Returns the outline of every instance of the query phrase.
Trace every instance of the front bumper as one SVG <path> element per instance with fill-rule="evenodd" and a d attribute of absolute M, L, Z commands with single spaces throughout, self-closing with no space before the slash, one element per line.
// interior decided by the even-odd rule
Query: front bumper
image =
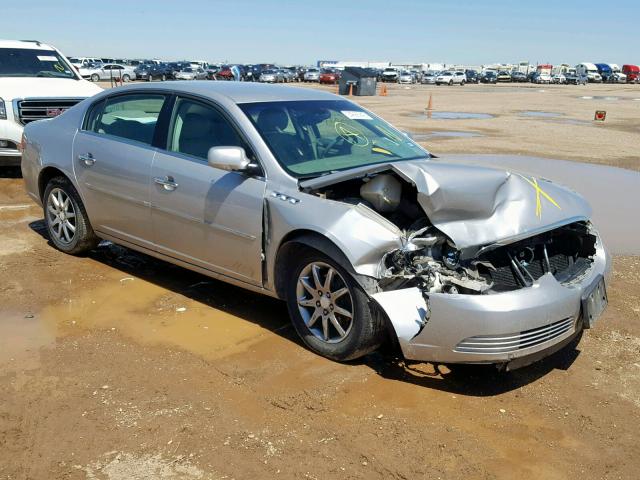
<path fill-rule="evenodd" d="M 0 120 L 0 140 L 8 141 L 8 146 L 6 148 L 0 147 L 0 166 L 19 166 L 21 159 L 21 153 L 17 148 L 21 141 L 23 129 L 22 125 L 13 120 L 14 116 L 13 107 L 13 102 L 8 102 L 4 101 L 7 109 L 7 120 Z"/>
<path fill-rule="evenodd" d="M 522 366 L 549 355 L 558 349 L 556 345 L 566 343 L 582 330 L 581 299 L 586 290 L 599 276 L 606 277 L 610 270 L 610 258 L 599 241 L 595 258 L 590 270 L 577 282 L 565 285 L 560 283 L 550 274 L 545 274 L 530 287 L 508 292 L 486 295 L 471 295 L 436 293 L 429 293 L 427 301 L 418 287 L 374 294 L 373 298 L 386 313 L 395 331 L 405 359 L 446 363 L 515 364 Z"/>

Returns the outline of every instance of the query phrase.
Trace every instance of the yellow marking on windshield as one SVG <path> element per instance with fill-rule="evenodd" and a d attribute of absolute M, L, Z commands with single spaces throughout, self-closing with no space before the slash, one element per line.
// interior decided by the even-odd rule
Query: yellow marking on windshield
<path fill-rule="evenodd" d="M 370 142 L 368 138 L 360 131 L 354 127 L 346 124 L 343 122 L 336 121 L 334 125 L 337 134 L 349 143 L 353 145 L 363 147 L 367 146 Z"/>
<path fill-rule="evenodd" d="M 377 153 L 381 153 L 389 155 L 393 155 L 394 154 L 390 151 L 380 147 L 376 146 L 374 146 L 373 148 L 372 146 L 372 151 Z"/>

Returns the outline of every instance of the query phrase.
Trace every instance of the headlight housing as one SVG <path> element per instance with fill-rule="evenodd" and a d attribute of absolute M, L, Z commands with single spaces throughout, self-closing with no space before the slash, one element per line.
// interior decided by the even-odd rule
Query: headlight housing
<path fill-rule="evenodd" d="M 0 119 L 5 120 L 7 119 L 7 115 L 5 103 L 3 99 L 1 97 L 0 99 Z"/>

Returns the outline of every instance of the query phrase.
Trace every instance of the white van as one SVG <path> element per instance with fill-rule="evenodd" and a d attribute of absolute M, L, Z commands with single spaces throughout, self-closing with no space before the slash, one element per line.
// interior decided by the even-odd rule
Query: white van
<path fill-rule="evenodd" d="M 602 78 L 598 71 L 597 67 L 592 63 L 584 62 L 576 65 L 576 72 L 580 75 L 586 75 L 590 83 L 602 83 Z"/>
<path fill-rule="evenodd" d="M 24 125 L 33 121 L 55 117 L 82 100 L 103 90 L 100 87 L 82 79 L 78 72 L 58 50 L 51 46 L 35 41 L 0 40 L 0 166 L 20 166 L 21 158 L 20 144 Z"/>

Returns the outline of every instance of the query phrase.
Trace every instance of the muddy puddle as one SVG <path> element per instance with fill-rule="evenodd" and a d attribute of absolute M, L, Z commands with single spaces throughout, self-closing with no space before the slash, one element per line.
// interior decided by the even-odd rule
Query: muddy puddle
<path fill-rule="evenodd" d="M 602 235 L 608 249 L 614 254 L 623 254 L 640 255 L 640 224 L 637 220 L 638 216 L 637 210 L 640 203 L 640 172 L 608 166 L 526 156 L 502 155 L 442 155 L 438 161 L 491 166 L 545 178 L 566 186 L 579 193 L 587 199 L 593 209 L 593 221 Z"/>
<path fill-rule="evenodd" d="M 416 141 L 426 141 L 435 138 L 465 138 L 480 137 L 485 136 L 477 132 L 465 131 L 432 131 L 428 132 L 411 132 L 411 138 Z"/>
<path fill-rule="evenodd" d="M 543 118 L 555 118 L 563 116 L 563 115 L 564 114 L 555 112 L 537 111 L 524 111 L 517 114 L 520 116 L 526 117 Z"/>
<path fill-rule="evenodd" d="M 441 111 L 435 111 L 431 112 L 418 113 L 410 114 L 410 116 L 414 118 L 429 119 L 445 119 L 449 120 L 462 119 L 487 119 L 494 118 L 494 116 L 490 114 L 486 113 L 458 112 Z"/>
<path fill-rule="evenodd" d="M 273 332 L 289 324 L 284 304 L 196 274 L 111 244 L 105 241 L 98 249 L 95 257 L 120 270 L 114 271 L 94 289 L 72 288 L 73 294 L 60 305 L 47 307 L 40 314 L 41 320 L 59 335 L 81 334 L 85 330 L 95 329 L 117 333 L 143 344 L 174 346 L 208 359 L 214 359 L 245 351 Z"/>
<path fill-rule="evenodd" d="M 612 101 L 640 101 L 640 98 L 636 98 L 617 96 L 580 96 L 576 98 L 578 98 L 584 100 L 591 100 Z"/>

